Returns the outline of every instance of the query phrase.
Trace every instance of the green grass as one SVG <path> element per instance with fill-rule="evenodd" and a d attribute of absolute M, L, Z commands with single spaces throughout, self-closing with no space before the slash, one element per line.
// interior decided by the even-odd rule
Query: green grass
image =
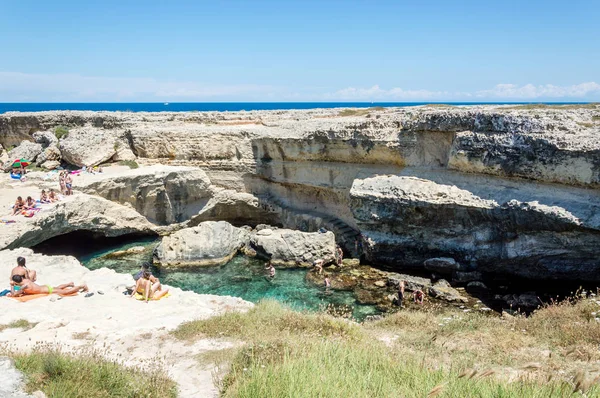
<path fill-rule="evenodd" d="M 338 114 L 338 116 L 364 116 L 369 114 L 370 112 L 375 111 L 380 111 L 385 110 L 385 107 L 378 106 L 376 107 L 365 108 L 355 109 L 345 109 L 341 110 Z"/>
<path fill-rule="evenodd" d="M 27 330 L 32 328 L 38 323 L 30 323 L 29 321 L 22 319 L 9 323 L 6 325 L 0 325 L 0 332 L 6 329 L 13 328 L 21 328 Z"/>
<path fill-rule="evenodd" d="M 62 126 L 57 126 L 54 131 L 56 138 L 60 139 L 65 138 L 68 136 L 69 131 L 66 127 Z"/>
<path fill-rule="evenodd" d="M 26 391 L 42 390 L 48 397 L 65 398 L 75 398 L 79 397 L 92 398 L 117 397 L 129 397 L 134 398 L 141 397 L 155 398 L 177 397 L 176 385 L 162 371 L 155 369 L 144 371 L 137 369 L 126 368 L 114 362 L 108 361 L 95 354 L 88 354 L 77 357 L 65 354 L 55 350 L 35 350 L 28 354 L 15 354 L 11 355 L 15 361 L 16 367 L 27 376 Z"/>
<path fill-rule="evenodd" d="M 131 169 L 135 169 L 139 168 L 139 167 L 138 163 L 134 160 L 124 160 L 119 162 L 119 165 L 127 166 Z"/>
<path fill-rule="evenodd" d="M 557 397 L 569 396 L 574 387 L 566 382 L 558 382 L 541 385 L 532 382 L 522 381 L 511 383 L 500 381 L 494 378 L 495 371 L 485 369 L 460 373 L 424 366 L 417 356 L 412 358 L 400 355 L 373 341 L 355 342 L 322 340 L 287 342 L 283 344 L 256 343 L 244 348 L 234 361 L 227 377 L 223 380 L 222 391 L 224 397 L 259 397 L 263 398 L 290 397 L 300 398 L 307 397 L 398 397 L 413 398 L 430 396 L 451 397 Z M 600 393 L 596 387 L 587 393 Z"/>
<path fill-rule="evenodd" d="M 202 363 L 213 363 L 218 369 L 216 381 L 224 397 L 423 397 L 429 396 L 452 397 L 568 397 L 577 388 L 587 392 L 589 397 L 600 393 L 593 364 L 600 360 L 597 344 L 600 340 L 600 326 L 593 315 L 600 307 L 593 300 L 567 301 L 542 308 L 531 316 L 501 317 L 475 312 L 466 313 L 452 308 L 431 308 L 423 310 L 402 310 L 377 321 L 358 324 L 323 313 L 296 312 L 273 301 L 263 301 L 246 313 L 227 313 L 213 318 L 185 323 L 173 332 L 174 337 L 188 341 L 200 338 L 232 338 L 244 343 L 240 347 L 200 356 Z"/>
<path fill-rule="evenodd" d="M 184 323 L 171 333 L 178 339 L 187 340 L 199 337 L 229 337 L 242 339 L 246 341 L 263 338 L 265 335 L 281 337 L 301 336 L 306 337 L 325 337 L 358 338 L 361 332 L 359 326 L 342 319 L 334 318 L 323 313 L 305 312 L 295 311 L 272 300 L 264 300 L 246 313 L 230 312 L 211 318 Z"/>

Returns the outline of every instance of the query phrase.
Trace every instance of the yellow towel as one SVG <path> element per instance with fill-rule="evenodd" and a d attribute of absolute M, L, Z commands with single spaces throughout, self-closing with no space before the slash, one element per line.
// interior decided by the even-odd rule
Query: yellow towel
<path fill-rule="evenodd" d="M 144 297 L 145 296 L 141 294 L 136 292 L 136 293 L 134 296 L 135 299 L 138 300 L 142 301 L 145 300 Z M 172 294 L 170 292 L 165 295 L 159 298 L 158 300 L 168 297 Z M 151 301 L 158 301 L 156 300 L 152 298 Z"/>

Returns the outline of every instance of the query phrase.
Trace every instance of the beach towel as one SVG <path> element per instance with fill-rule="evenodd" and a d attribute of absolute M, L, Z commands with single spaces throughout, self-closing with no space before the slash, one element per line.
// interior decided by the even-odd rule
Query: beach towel
<path fill-rule="evenodd" d="M 10 293 L 10 290 L 6 289 L 1 292 L 0 293 L 0 297 L 3 297 Z"/>
<path fill-rule="evenodd" d="M 37 212 L 41 210 L 40 208 L 33 208 L 35 209 L 23 210 L 21 214 L 26 217 L 33 217 Z"/>
<path fill-rule="evenodd" d="M 27 295 L 16 297 L 10 297 L 13 299 L 21 302 L 25 302 L 40 298 L 49 296 L 49 294 L 35 294 L 31 295 Z M 62 297 L 72 297 L 78 295 L 78 293 L 72 293 L 74 294 L 66 295 L 59 295 Z"/>
<path fill-rule="evenodd" d="M 136 293 L 134 297 L 136 300 L 140 300 L 141 301 L 145 300 L 143 295 L 139 293 Z M 157 301 L 170 296 L 171 294 L 170 292 L 168 293 L 157 300 L 153 299 L 149 300 L 152 301 Z"/>
<path fill-rule="evenodd" d="M 16 220 L 14 220 L 2 219 L 1 221 L 0 219 L 0 223 L 5 224 L 9 224 L 16 223 Z"/>

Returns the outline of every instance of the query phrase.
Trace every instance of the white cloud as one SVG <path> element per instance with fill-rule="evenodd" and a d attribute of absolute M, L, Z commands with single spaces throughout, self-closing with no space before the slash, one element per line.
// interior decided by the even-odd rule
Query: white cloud
<path fill-rule="evenodd" d="M 458 101 L 489 100 L 526 100 L 563 99 L 567 100 L 586 99 L 591 96 L 600 97 L 600 84 L 593 82 L 588 82 L 569 86 L 539 85 L 528 84 L 521 86 L 513 84 L 499 84 L 491 89 L 472 92 L 460 92 L 417 90 L 407 90 L 400 88 L 383 89 L 376 85 L 369 88 L 361 88 L 349 87 L 324 96 L 325 99 L 332 100 L 397 101 L 443 101 L 454 100 Z"/>
<path fill-rule="evenodd" d="M 109 102 L 120 101 L 124 102 L 201 101 L 395 101 L 489 101 L 600 100 L 600 83 L 588 82 L 567 86 L 525 84 L 521 86 L 513 84 L 499 84 L 492 88 L 470 92 L 448 91 L 436 91 L 421 89 L 406 89 L 398 87 L 386 89 L 376 85 L 367 88 L 349 87 L 330 93 L 324 93 L 326 89 L 318 87 L 283 87 L 253 84 L 207 84 L 195 81 L 162 80 L 151 78 L 95 77 L 72 74 L 29 74 L 17 72 L 0 72 L 0 102 L 78 102 L 82 101 Z"/>
<path fill-rule="evenodd" d="M 426 100 L 434 98 L 440 98 L 448 95 L 448 92 L 440 91 L 416 90 L 405 90 L 401 88 L 393 88 L 389 90 L 381 89 L 379 85 L 375 85 L 369 88 L 359 88 L 349 87 L 338 91 L 332 94 L 326 94 L 324 98 L 332 100 L 338 99 L 349 100 Z"/>
<path fill-rule="evenodd" d="M 506 98 L 525 99 L 552 98 L 583 98 L 591 94 L 595 94 L 600 93 L 600 84 L 593 82 L 588 82 L 569 86 L 541 85 L 537 86 L 530 84 L 522 86 L 511 84 L 499 84 L 490 90 L 486 90 L 478 91 L 475 96 L 479 98 Z"/>
<path fill-rule="evenodd" d="M 239 97 L 249 99 L 254 98 L 259 99 L 275 95 L 282 90 L 276 87 L 250 84 L 234 85 L 218 85 L 189 81 L 163 81 L 151 78 L 130 78 L 92 77 L 73 74 L 28 74 L 16 72 L 0 72 L 0 101 L 12 102 L 49 101 L 56 102 L 87 101 L 183 101 L 216 100 Z"/>

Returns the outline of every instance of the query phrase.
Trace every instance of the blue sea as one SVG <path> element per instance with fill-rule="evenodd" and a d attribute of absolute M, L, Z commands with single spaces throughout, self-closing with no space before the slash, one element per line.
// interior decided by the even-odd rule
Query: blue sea
<path fill-rule="evenodd" d="M 356 108 L 381 107 L 406 107 L 433 104 L 425 102 L 212 102 L 200 102 L 190 103 L 177 102 L 173 103 L 0 103 L 0 114 L 13 111 L 28 112 L 63 110 L 96 111 L 148 112 L 178 112 L 207 111 L 276 110 L 299 109 L 331 108 L 352 107 Z M 527 102 L 508 102 L 487 103 L 450 102 L 434 104 L 462 105 L 481 105 L 486 104 L 490 105 L 511 104 L 531 104 Z M 568 103 L 552 103 L 557 105 Z"/>

